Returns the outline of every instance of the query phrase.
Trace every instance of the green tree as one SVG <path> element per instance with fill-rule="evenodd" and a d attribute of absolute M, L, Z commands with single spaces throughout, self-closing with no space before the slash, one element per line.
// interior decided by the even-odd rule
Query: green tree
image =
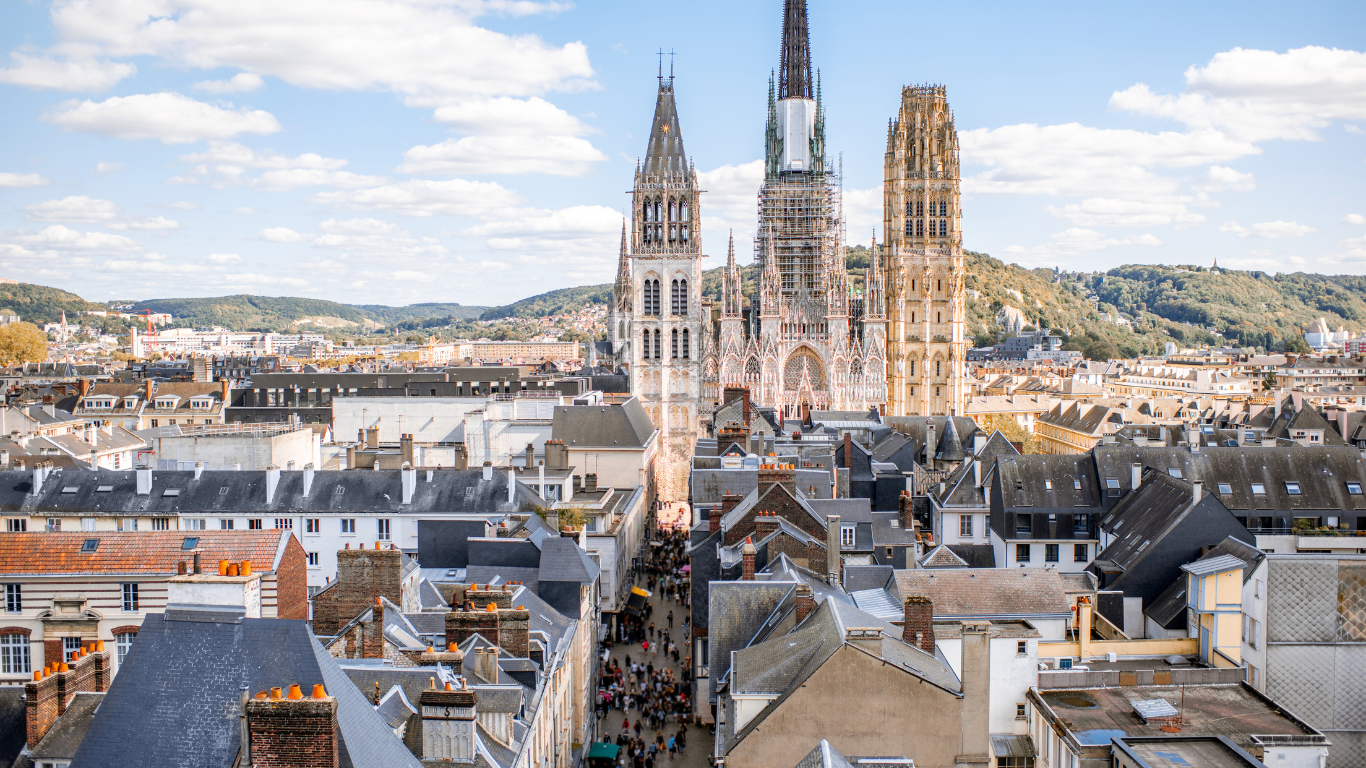
<path fill-rule="evenodd" d="M 1000 431 L 1009 442 L 1023 444 L 1023 453 L 1029 455 L 1041 453 L 1040 441 L 1037 435 L 1023 427 L 1012 417 L 1006 414 L 989 414 L 976 420 L 980 429 L 989 435 L 996 431 Z"/>
<path fill-rule="evenodd" d="M 1312 353 L 1312 350 L 1304 338 L 1300 336 L 1292 336 L 1285 341 L 1284 352 L 1288 353 L 1307 354 Z"/>
<path fill-rule="evenodd" d="M 40 362 L 46 360 L 48 349 L 48 338 L 36 325 L 26 322 L 16 322 L 0 326 L 0 365 L 8 366 L 26 362 Z"/>
<path fill-rule="evenodd" d="M 1085 348 L 1084 355 L 1087 359 L 1097 361 L 1106 361 L 1120 358 L 1120 353 L 1114 342 L 1104 339 L 1093 342 Z"/>
<path fill-rule="evenodd" d="M 1274 390 L 1276 387 L 1276 379 L 1274 371 L 1269 371 L 1266 376 L 1262 384 L 1263 390 L 1268 392 Z"/>

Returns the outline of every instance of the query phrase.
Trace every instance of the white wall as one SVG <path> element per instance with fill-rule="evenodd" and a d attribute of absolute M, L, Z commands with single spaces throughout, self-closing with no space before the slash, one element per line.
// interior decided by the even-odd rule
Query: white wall
<path fill-rule="evenodd" d="M 482 409 L 487 401 L 485 397 L 424 397 L 399 397 L 363 398 L 339 397 L 332 400 L 334 439 L 343 443 L 355 441 L 361 427 L 379 426 L 381 443 L 398 444 L 401 434 L 413 434 L 415 442 L 459 442 L 460 430 L 466 415 L 472 411 Z"/>
<path fill-rule="evenodd" d="M 300 470 L 307 464 L 318 462 L 320 438 L 312 429 L 306 428 L 267 437 L 255 438 L 250 434 L 167 437 L 157 437 L 152 440 L 155 459 L 159 462 L 167 461 L 176 462 L 175 466 L 160 464 L 156 466 L 168 469 L 193 469 L 195 462 L 203 462 L 206 470 L 235 469 L 239 463 L 242 471 L 263 471 L 270 466 Z"/>
<path fill-rule="evenodd" d="M 1026 694 L 1029 688 L 1037 684 L 1037 638 L 993 637 L 990 642 L 989 724 L 991 734 L 1026 734 L 1029 724 L 1027 719 L 1016 719 L 1016 704 L 1026 704 Z M 950 665 L 961 680 L 961 638 L 949 638 L 936 641 L 936 645 L 944 654 Z M 1026 643 L 1027 653 L 1023 655 L 1017 653 L 1017 644 L 1020 640 Z"/>

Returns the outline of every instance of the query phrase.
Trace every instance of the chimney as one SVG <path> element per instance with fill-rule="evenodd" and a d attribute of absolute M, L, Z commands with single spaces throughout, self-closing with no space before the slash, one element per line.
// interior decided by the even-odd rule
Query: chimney
<path fill-rule="evenodd" d="M 204 470 L 204 464 L 201 460 L 195 463 L 194 474 L 194 479 L 200 479 Z"/>
<path fill-rule="evenodd" d="M 448 682 L 440 690 L 433 678 L 432 687 L 419 694 L 419 708 L 423 715 L 421 760 L 449 762 L 455 764 L 473 764 L 475 760 L 475 736 L 474 731 L 477 714 L 477 691 L 467 688 L 463 678 L 459 690 Z"/>
<path fill-rule="evenodd" d="M 796 587 L 795 606 L 795 625 L 799 625 L 815 610 L 815 602 L 812 591 L 808 585 L 804 584 L 800 584 Z"/>
<path fill-rule="evenodd" d="M 1192 499 L 1193 503 L 1198 503 L 1201 501 L 1203 494 L 1203 482 L 1196 482 L 1192 483 Z"/>
<path fill-rule="evenodd" d="M 935 438 L 935 427 L 932 419 L 927 417 L 925 427 L 924 465 L 932 469 L 937 445 Z"/>
<path fill-rule="evenodd" d="M 230 382 L 226 377 L 220 381 L 221 388 L 220 393 L 224 409 L 231 404 L 230 397 Z"/>
<path fill-rule="evenodd" d="M 448 612 L 445 619 L 447 642 L 458 646 L 474 634 L 478 634 L 491 643 L 498 640 L 498 607 L 492 603 L 482 605 L 476 604 Z M 467 604 L 473 602 L 473 598 L 467 598 Z M 477 668 L 479 659 L 475 658 L 475 663 Z"/>
<path fill-rule="evenodd" d="M 916 520 L 914 512 L 914 501 L 909 491 L 902 490 L 898 500 L 899 519 L 902 529 L 909 531 L 913 530 Z"/>
<path fill-rule="evenodd" d="M 492 480 L 493 474 L 493 469 L 492 462 L 487 460 L 483 462 L 482 469 L 482 479 L 486 481 Z"/>
<path fill-rule="evenodd" d="M 193 573 L 178 574 L 167 579 L 167 609 L 222 612 L 248 618 L 261 618 L 262 575 L 250 572 L 250 560 L 239 563 L 228 563 L 227 574 L 221 572 L 224 561 L 220 561 L 220 571 L 201 573 L 199 563 L 195 563 Z M 194 552 L 196 561 L 201 553 Z"/>
<path fill-rule="evenodd" d="M 407 434 L 402 434 L 400 440 L 400 445 L 401 461 L 411 465 L 415 464 L 414 457 L 414 442 L 413 435 L 409 433 Z"/>
<path fill-rule="evenodd" d="M 569 465 L 568 451 L 567 447 L 562 440 L 547 440 L 545 450 L 545 463 L 548 468 L 554 470 L 563 470 L 568 469 Z"/>
<path fill-rule="evenodd" d="M 973 459 L 974 481 L 975 487 L 981 487 L 982 483 L 981 466 L 981 459 L 976 457 Z"/>
<path fill-rule="evenodd" d="M 151 468 L 140 468 L 136 470 L 136 495 L 145 496 L 150 495 L 152 487 L 153 477 Z"/>
<path fill-rule="evenodd" d="M 303 493 L 306 497 L 311 491 L 311 485 L 313 484 L 315 472 L 314 466 L 311 462 L 304 465 L 302 474 L 303 486 Z"/>
<path fill-rule="evenodd" d="M 266 502 L 268 505 L 273 503 L 273 499 L 279 483 L 281 470 L 276 466 L 271 465 L 265 470 L 266 490 Z"/>
<path fill-rule="evenodd" d="M 530 642 L 529 633 L 530 611 L 523 606 L 519 605 L 514 608 L 497 611 L 497 645 L 512 656 L 518 658 L 528 658 Z"/>
<path fill-rule="evenodd" d="M 841 580 L 840 532 L 840 515 L 827 515 L 827 580 L 830 585 L 839 585 Z"/>
<path fill-rule="evenodd" d="M 417 480 L 417 473 L 410 462 L 405 461 L 401 469 L 401 483 L 402 505 L 411 505 L 414 496 Z"/>
<path fill-rule="evenodd" d="M 753 581 L 755 574 L 755 562 L 757 551 L 755 547 L 748 537 L 741 546 L 742 564 L 742 575 L 741 580 L 746 581 Z"/>
<path fill-rule="evenodd" d="M 761 465 L 758 474 L 757 481 L 760 495 L 764 494 L 766 486 L 774 484 L 783 486 L 791 496 L 796 497 L 796 488 L 795 465 L 791 464 L 770 463 Z M 778 462 L 778 457 L 769 457 L 767 461 Z"/>
<path fill-rule="evenodd" d="M 144 379 L 144 393 L 143 391 L 144 400 L 150 405 L 153 398 L 154 390 L 154 384 L 152 380 L 148 379 Z"/>
<path fill-rule="evenodd" d="M 990 720 L 990 623 L 985 621 L 963 622 L 961 637 L 961 649 L 960 676 L 963 696 L 962 713 L 962 738 L 961 753 L 957 759 L 958 764 L 986 764 L 990 762 L 991 751 L 989 742 Z"/>
<path fill-rule="evenodd" d="M 987 436 L 980 430 L 973 435 L 973 451 L 974 455 L 980 455 L 986 445 Z"/>
<path fill-rule="evenodd" d="M 36 462 L 32 472 L 32 494 L 36 496 L 41 494 L 42 487 L 45 477 L 45 473 L 41 462 Z M 139 487 L 139 494 L 141 492 Z"/>
<path fill-rule="evenodd" d="M 356 457 L 358 446 L 357 444 L 348 444 L 346 450 L 347 452 L 345 469 L 356 469 Z"/>
<path fill-rule="evenodd" d="M 535 464 L 535 450 L 533 442 L 526 445 L 525 456 L 526 468 L 531 469 Z"/>
<path fill-rule="evenodd" d="M 1141 486 L 1143 465 L 1140 463 L 1131 463 L 1131 490 L 1137 491 Z"/>
<path fill-rule="evenodd" d="M 291 684 L 286 695 L 281 688 L 271 688 L 269 693 L 262 691 L 244 704 L 247 726 L 251 765 L 260 768 L 283 766 L 315 768 L 337 768 L 340 764 L 336 698 L 327 695 L 322 684 L 314 684 L 310 697 L 305 697 L 299 684 Z"/>
<path fill-rule="evenodd" d="M 721 529 L 721 520 L 728 513 L 742 500 L 740 496 L 727 492 L 722 495 L 721 503 L 719 508 L 713 508 L 709 517 L 709 533 L 715 533 Z"/>
<path fill-rule="evenodd" d="M 852 468 L 852 445 L 851 434 L 846 431 L 843 436 L 844 463 L 844 467 L 850 469 Z"/>
<path fill-rule="evenodd" d="M 373 450 L 379 448 L 379 441 L 380 429 L 378 425 L 374 426 L 366 427 L 365 431 L 366 439 L 366 448 Z"/>
<path fill-rule="evenodd" d="M 935 653 L 936 641 L 933 626 L 933 604 L 931 598 L 921 595 L 913 595 L 904 600 L 903 641 L 932 655 Z"/>
<path fill-rule="evenodd" d="M 750 389 L 747 387 L 742 390 L 742 420 L 744 425 L 748 427 L 750 423 L 751 398 Z"/>
<path fill-rule="evenodd" d="M 362 633 L 362 658 L 384 659 L 384 611 L 383 598 L 376 597 L 372 609 L 372 619 L 367 625 L 363 625 L 359 628 Z"/>
<path fill-rule="evenodd" d="M 597 473 L 586 473 L 584 476 L 584 492 L 597 492 Z"/>
<path fill-rule="evenodd" d="M 320 635 L 334 635 L 373 604 L 376 597 L 383 596 L 395 605 L 402 606 L 402 553 L 396 549 L 353 549 L 348 548 L 337 551 L 337 573 L 332 587 L 313 597 L 313 630 Z"/>

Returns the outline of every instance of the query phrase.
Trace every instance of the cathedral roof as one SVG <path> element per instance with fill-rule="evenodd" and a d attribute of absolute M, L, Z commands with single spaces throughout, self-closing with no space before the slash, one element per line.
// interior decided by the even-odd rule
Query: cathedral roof
<path fill-rule="evenodd" d="M 688 164 L 683 144 L 673 93 L 673 76 L 666 78 L 661 77 L 652 127 L 643 170 L 646 176 L 660 176 L 680 174 L 688 172 Z"/>

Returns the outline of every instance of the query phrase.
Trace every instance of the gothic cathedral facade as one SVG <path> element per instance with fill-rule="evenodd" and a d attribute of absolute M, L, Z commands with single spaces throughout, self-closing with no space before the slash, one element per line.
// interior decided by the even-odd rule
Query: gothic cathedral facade
<path fill-rule="evenodd" d="M 637 396 L 662 436 L 655 468 L 660 497 L 666 499 L 687 499 L 687 476 L 700 422 L 703 332 L 699 191 L 696 172 L 685 154 L 674 97 L 673 76 L 660 79 L 654 118 L 645 159 L 636 169 L 629 224 L 623 227 L 613 305 L 608 325 L 614 355 L 629 371 L 631 392 Z"/>
<path fill-rule="evenodd" d="M 887 414 L 898 416 L 964 415 L 966 402 L 965 276 L 962 248 L 958 138 L 943 86 L 912 86 L 903 88 L 899 113 L 889 125 L 884 171 L 884 218 L 888 338 Z"/>
<path fill-rule="evenodd" d="M 714 331 L 714 365 L 710 354 L 706 363 L 707 389 L 740 385 L 748 387 L 758 405 L 774 407 L 783 418 L 799 418 L 810 410 L 868 410 L 884 403 L 886 374 L 882 271 L 875 262 L 869 273 L 864 296 L 851 295 L 845 263 L 840 179 L 827 154 L 825 144 L 825 120 L 818 75 L 811 67 L 805 0 L 785 0 L 780 69 L 776 81 L 770 79 L 766 130 L 765 177 L 758 196 L 759 218 L 753 253 L 761 274 L 757 294 L 751 297 L 747 319 L 742 305 L 740 279 L 731 245 L 724 277 L 721 318 Z"/>

